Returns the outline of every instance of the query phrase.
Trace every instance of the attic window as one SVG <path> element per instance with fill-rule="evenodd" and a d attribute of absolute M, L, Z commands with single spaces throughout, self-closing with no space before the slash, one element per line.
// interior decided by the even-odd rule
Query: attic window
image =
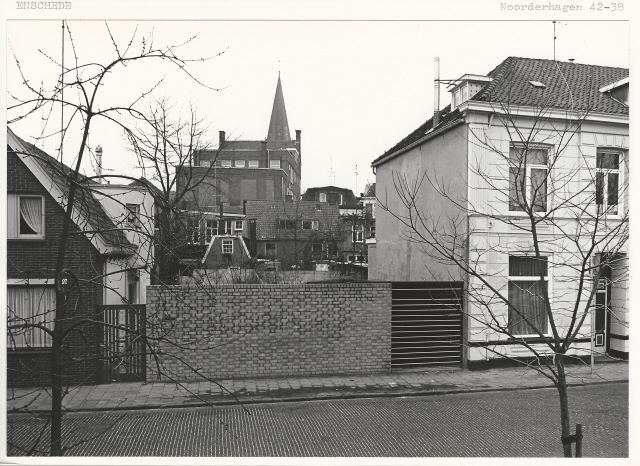
<path fill-rule="evenodd" d="M 546 88 L 546 85 L 538 81 L 529 81 L 529 83 L 533 86 L 537 88 L 543 89 Z"/>

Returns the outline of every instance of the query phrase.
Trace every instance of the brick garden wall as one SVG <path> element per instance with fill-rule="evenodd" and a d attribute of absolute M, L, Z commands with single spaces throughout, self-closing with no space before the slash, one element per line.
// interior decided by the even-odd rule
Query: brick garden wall
<path fill-rule="evenodd" d="M 178 356 L 205 375 L 216 379 L 225 378 L 292 376 L 350 373 L 372 373 L 390 370 L 391 346 L 391 288 L 389 283 L 334 284 L 238 285 L 222 285 L 211 287 L 174 286 L 170 287 L 151 286 L 147 288 L 148 333 L 152 335 L 160 328 L 185 349 L 178 349 L 165 343 L 159 346 L 160 351 Z M 166 373 L 177 380 L 193 380 L 197 378 L 193 371 L 175 359 L 164 354 L 162 358 Z M 148 381 L 159 377 L 150 363 Z"/>

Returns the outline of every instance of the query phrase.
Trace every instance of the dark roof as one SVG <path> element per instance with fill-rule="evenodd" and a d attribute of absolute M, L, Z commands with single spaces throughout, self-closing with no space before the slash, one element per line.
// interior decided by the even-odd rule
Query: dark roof
<path fill-rule="evenodd" d="M 388 150 L 381 156 L 375 159 L 372 163 L 374 164 L 387 156 L 407 147 L 426 136 L 428 132 L 433 129 L 433 119 L 432 117 L 414 131 L 404 138 L 398 143 Z M 449 105 L 440 111 L 440 121 L 437 127 L 434 131 L 439 131 L 454 125 L 458 122 L 463 120 L 462 113 L 457 109 L 452 112 L 450 110 L 450 105 Z"/>
<path fill-rule="evenodd" d="M 550 60 L 509 57 L 487 75 L 494 79 L 469 100 L 509 104 L 513 106 L 527 106 L 540 105 L 540 93 L 542 92 L 546 107 L 615 114 L 629 115 L 629 108 L 605 93 L 598 92 L 600 88 L 629 76 L 629 69 L 555 61 Z M 373 165 L 390 155 L 408 147 L 424 137 L 433 127 L 433 119 L 431 118 L 421 126 L 373 161 Z M 452 113 L 450 105 L 440 111 L 440 121 L 433 133 L 440 132 L 462 120 L 462 115 L 457 108 Z M 546 86 L 543 91 L 531 85 L 528 81 L 538 81 Z"/>
<path fill-rule="evenodd" d="M 288 122 L 284 100 L 280 76 L 279 74 L 274 101 L 268 131 L 267 140 L 274 141 L 287 141 L 291 140 Z"/>
<path fill-rule="evenodd" d="M 256 220 L 256 236 L 257 240 L 274 239 L 292 239 L 293 234 L 292 230 L 281 229 L 277 227 L 278 220 L 295 220 L 297 224 L 302 220 L 317 220 L 319 224 L 318 230 L 301 230 L 298 224 L 297 238 L 301 240 L 308 240 L 318 236 L 327 237 L 332 234 L 335 238 L 344 234 L 340 228 L 340 216 L 338 206 L 334 204 L 322 203 L 311 201 L 271 201 L 249 200 L 246 203 L 246 218 Z"/>
<path fill-rule="evenodd" d="M 76 190 L 75 205 L 82 217 L 88 224 L 88 228 L 101 234 L 109 244 L 116 246 L 132 246 L 122 231 L 118 230 L 98 200 L 92 195 L 89 181 L 80 175 L 79 182 L 85 188 Z M 66 178 L 74 172 L 71 168 L 63 164 L 34 145 L 25 141 L 13 133 L 31 155 L 33 160 L 40 165 L 63 194 L 64 198 L 68 199 L 70 185 Z"/>
<path fill-rule="evenodd" d="M 531 85 L 528 81 L 539 81 L 547 87 L 543 89 L 544 107 L 616 114 L 629 115 L 629 107 L 598 91 L 599 89 L 629 76 L 629 69 L 538 59 L 509 57 L 487 75 L 494 79 L 470 100 L 476 101 L 497 102 L 526 106 L 540 105 L 540 90 Z"/>
<path fill-rule="evenodd" d="M 363 193 L 363 197 L 375 197 L 376 195 L 376 182 L 368 184 L 365 188 L 365 192 Z"/>

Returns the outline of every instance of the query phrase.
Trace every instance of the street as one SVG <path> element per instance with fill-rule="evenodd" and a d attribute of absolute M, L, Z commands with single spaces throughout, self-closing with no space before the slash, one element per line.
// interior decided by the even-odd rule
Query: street
<path fill-rule="evenodd" d="M 486 392 L 398 398 L 392 397 L 247 405 L 245 410 L 238 406 L 66 414 L 63 423 L 63 445 L 79 444 L 65 454 L 71 456 L 228 456 L 306 457 L 317 456 L 374 457 L 562 457 L 558 395 L 555 389 Z M 616 383 L 570 388 L 571 424 L 582 423 L 584 432 L 583 455 L 587 457 L 626 457 L 628 453 L 629 404 L 628 383 Z M 8 455 L 17 456 L 25 454 L 13 445 L 29 449 L 44 426 L 43 415 L 8 415 Z"/>

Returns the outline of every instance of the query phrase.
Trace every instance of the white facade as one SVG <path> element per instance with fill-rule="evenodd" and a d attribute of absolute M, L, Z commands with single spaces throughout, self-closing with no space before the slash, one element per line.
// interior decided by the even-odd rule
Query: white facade
<path fill-rule="evenodd" d="M 118 229 L 121 229 L 129 241 L 137 247 L 134 253 L 126 257 L 113 257 L 107 261 L 105 273 L 104 304 L 120 304 L 125 301 L 134 304 L 146 304 L 146 288 L 150 283 L 150 270 L 152 270 L 154 255 L 154 202 L 152 194 L 144 187 L 138 186 L 101 184 L 92 186 L 94 194 Z"/>

